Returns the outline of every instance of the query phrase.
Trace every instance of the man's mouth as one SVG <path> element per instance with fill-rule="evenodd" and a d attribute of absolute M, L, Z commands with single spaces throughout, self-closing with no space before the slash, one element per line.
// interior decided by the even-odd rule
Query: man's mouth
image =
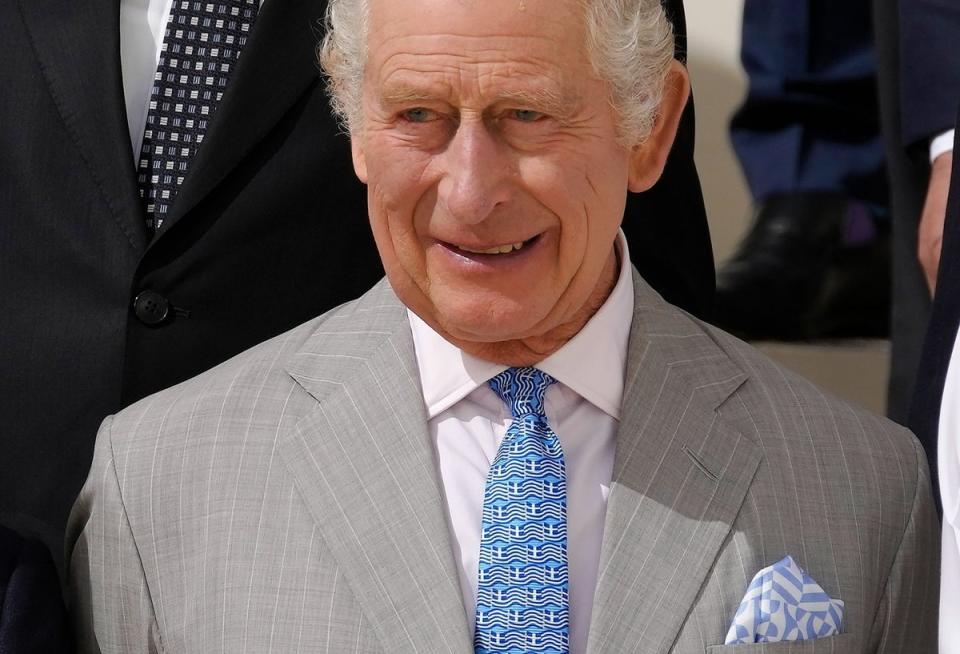
<path fill-rule="evenodd" d="M 455 249 L 472 254 L 497 255 L 509 254 L 521 250 L 526 246 L 534 242 L 537 237 L 534 237 L 525 241 L 521 241 L 494 246 L 489 248 L 479 249 L 457 244 L 451 244 Z"/>

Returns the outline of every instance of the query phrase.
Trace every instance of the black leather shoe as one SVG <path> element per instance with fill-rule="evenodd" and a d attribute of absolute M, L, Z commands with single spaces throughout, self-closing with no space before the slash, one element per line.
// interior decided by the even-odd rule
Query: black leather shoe
<path fill-rule="evenodd" d="M 731 260 L 718 270 L 715 321 L 718 326 L 741 337 L 754 340 L 801 340 L 822 338 L 885 337 L 889 331 L 890 261 L 889 221 L 876 219 L 864 203 L 834 193 L 802 193 L 772 196 L 759 207 L 751 230 L 740 244 Z"/>

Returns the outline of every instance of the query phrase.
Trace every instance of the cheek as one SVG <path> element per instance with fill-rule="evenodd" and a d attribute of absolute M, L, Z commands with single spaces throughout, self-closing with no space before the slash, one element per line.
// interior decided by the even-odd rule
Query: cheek
<path fill-rule="evenodd" d="M 430 160 L 430 155 L 411 141 L 385 130 L 375 131 L 367 133 L 365 152 L 366 156 L 366 164 L 370 179 L 379 180 L 381 185 L 394 191 L 417 182 Z"/>
<path fill-rule="evenodd" d="M 565 314 L 580 307 L 594 290 L 609 259 L 610 252 L 623 216 L 627 193 L 627 155 L 621 150 L 565 152 L 563 157 L 529 161 L 522 168 L 522 175 L 529 191 L 545 208 L 558 218 L 559 240 L 557 246 L 554 287 L 559 294 L 556 308 Z"/>
<path fill-rule="evenodd" d="M 414 231 L 417 208 L 424 196 L 429 194 L 430 184 L 424 174 L 430 159 L 418 152 L 407 147 L 399 147 L 386 138 L 384 143 L 372 138 L 372 147 L 368 149 L 367 164 L 370 173 L 368 187 L 368 200 L 370 207 L 371 221 L 375 232 L 390 233 L 393 239 L 405 237 Z"/>
<path fill-rule="evenodd" d="M 541 205 L 560 220 L 564 228 L 583 221 L 582 201 L 586 193 L 590 193 L 583 169 L 575 159 L 561 160 L 554 158 L 531 158 L 520 161 L 519 168 L 519 175 L 525 190 Z"/>
<path fill-rule="evenodd" d="M 415 175 L 403 174 L 403 167 L 390 167 L 370 178 L 377 181 L 368 186 L 368 199 L 371 227 L 381 259 L 388 277 L 399 296 L 407 303 L 413 302 L 428 285 L 428 279 L 425 246 L 420 236 L 422 229 L 418 229 L 418 217 L 422 212 L 417 209 L 424 202 L 423 198 L 430 195 L 430 188 L 422 186 Z"/>
<path fill-rule="evenodd" d="M 582 153 L 575 153 L 559 160 L 531 160 L 521 165 L 521 175 L 528 191 L 546 210 L 557 217 L 560 231 L 559 255 L 561 264 L 572 275 L 593 250 L 606 250 L 610 244 L 597 242 L 609 240 L 621 223 L 627 192 L 625 166 L 613 166 L 597 157 L 587 157 Z"/>
<path fill-rule="evenodd" d="M 368 199 L 371 227 L 380 254 L 385 266 L 399 266 L 409 272 L 412 276 L 416 276 L 417 261 L 423 258 L 417 246 L 417 238 L 415 233 L 413 203 L 398 195 L 388 186 L 382 182 L 368 187 Z"/>

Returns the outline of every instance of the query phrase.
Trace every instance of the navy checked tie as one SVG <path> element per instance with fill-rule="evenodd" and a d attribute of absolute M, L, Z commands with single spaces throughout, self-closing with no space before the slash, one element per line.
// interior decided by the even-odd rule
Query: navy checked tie
<path fill-rule="evenodd" d="M 226 88 L 230 75 L 258 12 L 260 0 L 174 0 L 167 25 L 152 92 L 137 171 L 138 190 L 146 213 L 148 234 L 160 228 L 186 175 L 190 162 L 200 147 L 209 123 Z"/>
<path fill-rule="evenodd" d="M 528 367 L 508 369 L 490 381 L 490 386 L 510 408 L 513 418 L 487 476 L 483 508 L 474 645 L 476 654 L 566 654 L 569 650 L 569 594 L 568 583 L 565 464 L 559 439 L 548 424 L 544 410 L 544 392 L 555 380 L 540 370 Z"/>

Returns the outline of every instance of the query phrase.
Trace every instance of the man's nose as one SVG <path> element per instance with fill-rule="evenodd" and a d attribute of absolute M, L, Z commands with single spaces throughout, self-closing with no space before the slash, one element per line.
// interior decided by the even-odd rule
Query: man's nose
<path fill-rule="evenodd" d="M 508 181 L 513 172 L 514 164 L 505 145 L 497 140 L 496 136 L 481 118 L 461 121 L 445 153 L 445 174 L 438 187 L 439 196 L 452 218 L 465 223 L 478 223 L 488 217 L 498 205 L 507 201 L 509 193 Z"/>

